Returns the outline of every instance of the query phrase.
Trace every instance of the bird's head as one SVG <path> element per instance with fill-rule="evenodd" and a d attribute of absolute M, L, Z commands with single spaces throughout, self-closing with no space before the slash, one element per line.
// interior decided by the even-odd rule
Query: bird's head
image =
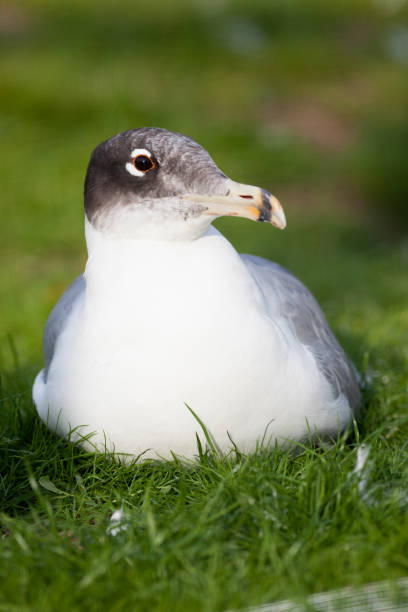
<path fill-rule="evenodd" d="M 268 222 L 282 230 L 286 224 L 285 215 L 278 200 L 264 189 L 234 182 L 220 171 L 206 150 L 189 137 L 159 128 L 140 128 L 121 133 L 103 142 L 93 151 L 88 167 L 85 183 L 85 209 L 87 220 L 98 230 L 120 236 L 172 240 L 192 240 L 204 234 L 212 220 L 220 216 L 239 216 L 262 222 Z"/>

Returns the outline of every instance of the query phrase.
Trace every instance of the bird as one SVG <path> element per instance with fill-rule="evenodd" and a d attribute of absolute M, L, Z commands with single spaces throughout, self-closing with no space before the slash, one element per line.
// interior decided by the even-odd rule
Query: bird
<path fill-rule="evenodd" d="M 148 127 L 126 130 L 99 144 L 91 154 L 84 185 L 85 230 L 88 258 L 83 274 L 74 280 L 51 311 L 43 333 L 44 366 L 33 384 L 33 399 L 40 419 L 53 431 L 92 452 L 108 452 L 119 458 L 170 459 L 175 456 L 195 459 L 199 443 L 211 441 L 224 456 L 234 448 L 245 454 L 264 447 L 331 441 L 348 428 L 359 413 L 361 399 L 356 370 L 337 341 L 312 293 L 293 275 L 278 264 L 253 255 L 241 255 L 211 223 L 220 216 L 238 216 L 284 229 L 287 221 L 279 200 L 262 188 L 235 182 L 222 172 L 205 149 L 188 136 L 160 128 Z"/>

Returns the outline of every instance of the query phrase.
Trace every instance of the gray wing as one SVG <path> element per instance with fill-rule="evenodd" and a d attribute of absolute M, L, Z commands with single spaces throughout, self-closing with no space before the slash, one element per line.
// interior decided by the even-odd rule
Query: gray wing
<path fill-rule="evenodd" d="M 331 385 L 334 397 L 338 397 L 341 393 L 345 394 L 349 401 L 351 409 L 357 415 L 361 401 L 361 397 L 354 367 L 344 352 L 331 330 L 324 315 L 317 302 L 309 290 L 295 277 L 285 269 L 277 264 L 261 258 L 249 255 L 241 255 L 242 259 L 266 297 L 270 291 L 277 297 L 280 314 L 290 322 L 292 329 L 298 340 L 310 350 L 319 368 Z"/>
<path fill-rule="evenodd" d="M 43 336 L 43 347 L 45 363 L 44 374 L 44 380 L 47 380 L 48 371 L 54 354 L 56 342 L 63 329 L 76 301 L 81 297 L 85 290 L 86 284 L 85 278 L 81 275 L 75 279 L 61 297 L 51 312 L 45 326 Z"/>

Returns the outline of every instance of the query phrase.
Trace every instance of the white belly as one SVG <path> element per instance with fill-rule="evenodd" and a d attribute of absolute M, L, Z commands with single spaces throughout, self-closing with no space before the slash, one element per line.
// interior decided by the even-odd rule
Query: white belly
<path fill-rule="evenodd" d="M 148 243 L 139 252 L 113 251 L 105 247 L 93 252 L 86 270 L 87 288 L 83 302 L 77 304 L 64 331 L 60 336 L 44 389 L 37 393 L 37 407 L 41 417 L 62 435 L 67 435 L 70 429 L 77 428 L 74 438 L 96 432 L 90 441 L 100 448 L 106 444 L 109 450 L 136 455 L 170 457 L 172 452 L 190 458 L 197 452 L 196 431 L 204 439 L 198 423 L 186 406 L 190 406 L 203 422 L 221 449 L 225 451 L 232 447 L 229 435 L 243 452 L 254 449 L 258 440 L 303 439 L 311 428 L 324 434 L 334 432 L 342 421 L 349 419 L 348 407 L 340 402 L 335 411 L 328 384 L 317 369 L 313 359 L 290 332 L 266 316 L 258 290 L 235 251 L 220 235 L 212 234 L 194 243 L 177 244 L 159 253 L 156 244 L 150 253 Z"/>

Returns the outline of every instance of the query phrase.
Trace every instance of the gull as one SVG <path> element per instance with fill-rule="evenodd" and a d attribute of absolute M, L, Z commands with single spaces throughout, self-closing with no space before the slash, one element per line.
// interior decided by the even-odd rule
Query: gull
<path fill-rule="evenodd" d="M 361 399 L 355 371 L 329 326 L 315 298 L 298 279 L 278 264 L 255 256 L 239 254 L 225 237 L 210 224 L 219 216 L 240 216 L 283 229 L 287 224 L 280 202 L 266 190 L 233 181 L 221 172 L 206 150 L 188 136 L 158 128 L 142 128 L 125 131 L 101 143 L 91 154 L 84 187 L 85 231 L 88 255 L 85 271 L 66 290 L 48 317 L 43 338 L 45 365 L 34 381 L 33 398 L 40 418 L 51 430 L 92 450 L 113 452 L 124 457 L 171 458 L 174 454 L 191 459 L 196 455 L 200 423 L 223 454 L 234 446 L 247 454 L 261 445 L 301 443 L 311 439 L 329 441 L 345 430 L 359 410 Z"/>

